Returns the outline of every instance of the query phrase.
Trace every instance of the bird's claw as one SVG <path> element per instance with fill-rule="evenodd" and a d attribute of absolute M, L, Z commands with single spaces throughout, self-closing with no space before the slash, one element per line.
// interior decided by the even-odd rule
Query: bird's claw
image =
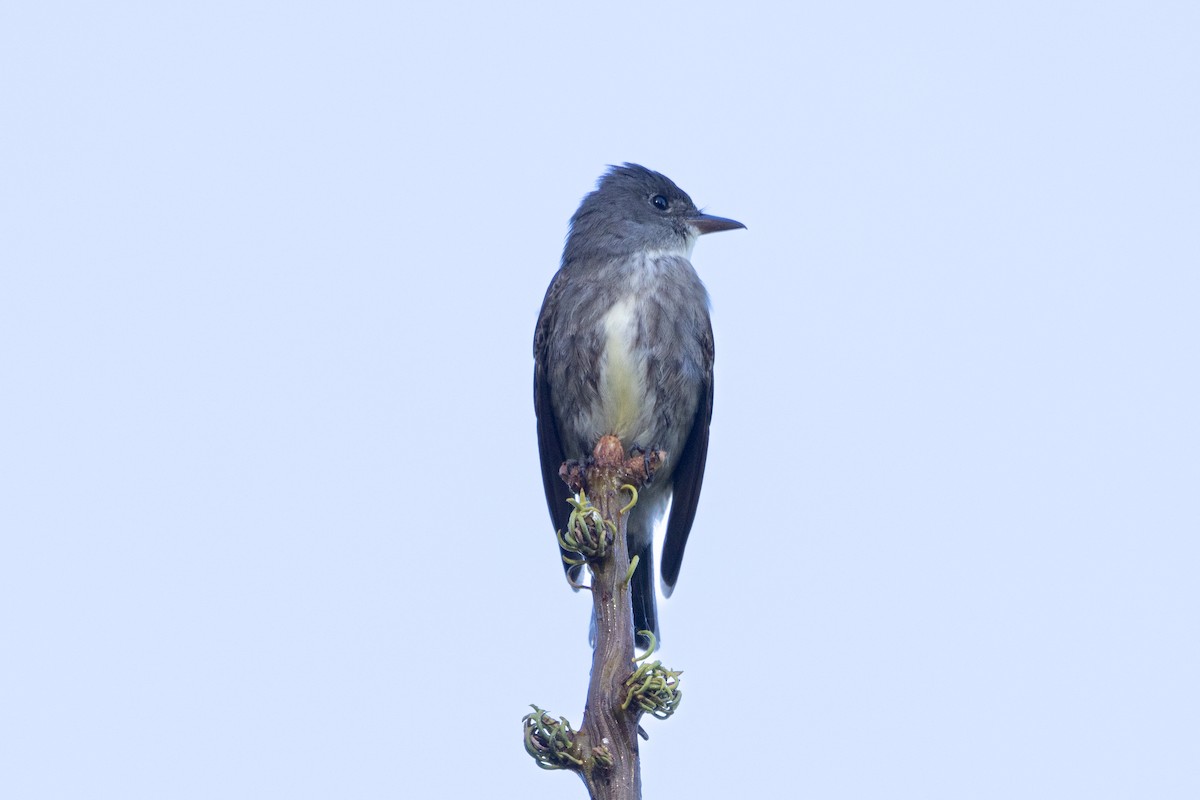
<path fill-rule="evenodd" d="M 641 458 L 645 477 L 644 485 L 648 485 L 652 482 L 655 471 L 661 466 L 664 454 L 664 452 L 660 446 L 656 444 L 652 444 L 649 448 L 643 448 L 637 445 L 631 448 L 631 456 Z"/>
<path fill-rule="evenodd" d="M 587 465 L 585 462 L 576 460 L 567 460 L 560 466 L 559 475 L 569 489 L 574 494 L 578 494 L 583 488 Z"/>

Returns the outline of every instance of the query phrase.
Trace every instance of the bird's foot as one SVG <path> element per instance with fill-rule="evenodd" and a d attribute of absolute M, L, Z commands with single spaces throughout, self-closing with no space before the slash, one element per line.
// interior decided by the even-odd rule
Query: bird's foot
<path fill-rule="evenodd" d="M 635 443 L 630 449 L 628 466 L 643 476 L 643 485 L 649 485 L 656 470 L 661 466 L 667 454 L 657 445 L 652 445 L 647 448 Z"/>
<path fill-rule="evenodd" d="M 584 480 L 591 458 L 582 461 L 578 460 L 569 460 L 565 462 L 560 466 L 559 475 L 572 493 L 577 494 L 584 488 Z"/>

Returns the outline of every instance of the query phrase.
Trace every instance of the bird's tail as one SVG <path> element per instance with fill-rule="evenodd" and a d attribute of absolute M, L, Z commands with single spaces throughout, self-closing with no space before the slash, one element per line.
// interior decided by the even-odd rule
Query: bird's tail
<path fill-rule="evenodd" d="M 653 632 L 657 641 L 661 644 L 657 618 L 654 578 L 653 539 L 648 538 L 647 542 L 636 554 L 640 560 L 631 580 L 633 620 L 635 632 L 646 630 Z M 638 632 L 636 641 L 638 648 L 645 649 L 650 646 L 650 639 Z"/>

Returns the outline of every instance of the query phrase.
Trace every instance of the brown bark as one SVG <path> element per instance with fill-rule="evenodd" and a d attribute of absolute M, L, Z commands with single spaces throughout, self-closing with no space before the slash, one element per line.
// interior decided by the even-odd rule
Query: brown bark
<path fill-rule="evenodd" d="M 604 518 L 616 524 L 612 545 L 606 556 L 591 563 L 593 575 L 592 588 L 596 635 L 586 709 L 577 741 L 585 756 L 592 756 L 595 748 L 603 746 L 611 758 L 611 766 L 601 763 L 609 759 L 586 758 L 580 773 L 593 800 L 635 800 L 641 796 L 637 706 L 622 709 L 628 690 L 625 683 L 634 670 L 635 641 L 629 573 L 630 559 L 626 538 L 626 516 L 620 513 L 633 497 L 626 484 L 640 489 L 661 459 L 661 452 L 627 458 L 623 447 L 616 437 L 607 436 L 595 447 L 594 458 L 578 475 L 589 498 Z M 653 569 L 653 564 L 639 564 L 638 569 Z M 570 475 L 564 474 L 564 479 L 573 484 Z"/>

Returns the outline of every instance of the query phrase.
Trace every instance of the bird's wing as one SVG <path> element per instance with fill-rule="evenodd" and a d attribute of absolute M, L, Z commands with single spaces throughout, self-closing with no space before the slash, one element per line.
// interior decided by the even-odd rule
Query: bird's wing
<path fill-rule="evenodd" d="M 538 444 L 546 502 L 556 531 L 566 531 L 571 507 L 566 501 L 569 491 L 559 475 L 559 469 L 566 458 L 553 411 L 548 374 L 548 354 L 554 323 L 553 310 L 559 306 L 558 300 L 567 283 L 564 272 L 560 271 L 552 282 L 545 296 L 535 332 L 534 345 L 535 368 L 534 373 L 534 402 L 537 421 Z M 581 567 L 568 565 L 564 560 L 564 568 L 570 581 L 575 581 Z M 562 550 L 563 555 L 577 559 L 582 558 L 579 554 Z"/>
<path fill-rule="evenodd" d="M 670 596 L 677 581 L 688 535 L 694 520 L 704 474 L 709 440 L 709 432 L 713 402 L 713 372 L 714 348 L 711 324 L 707 324 L 703 340 L 705 372 L 697 410 L 689 433 L 673 471 L 672 501 L 662 553 L 661 568 L 664 595 Z"/>

